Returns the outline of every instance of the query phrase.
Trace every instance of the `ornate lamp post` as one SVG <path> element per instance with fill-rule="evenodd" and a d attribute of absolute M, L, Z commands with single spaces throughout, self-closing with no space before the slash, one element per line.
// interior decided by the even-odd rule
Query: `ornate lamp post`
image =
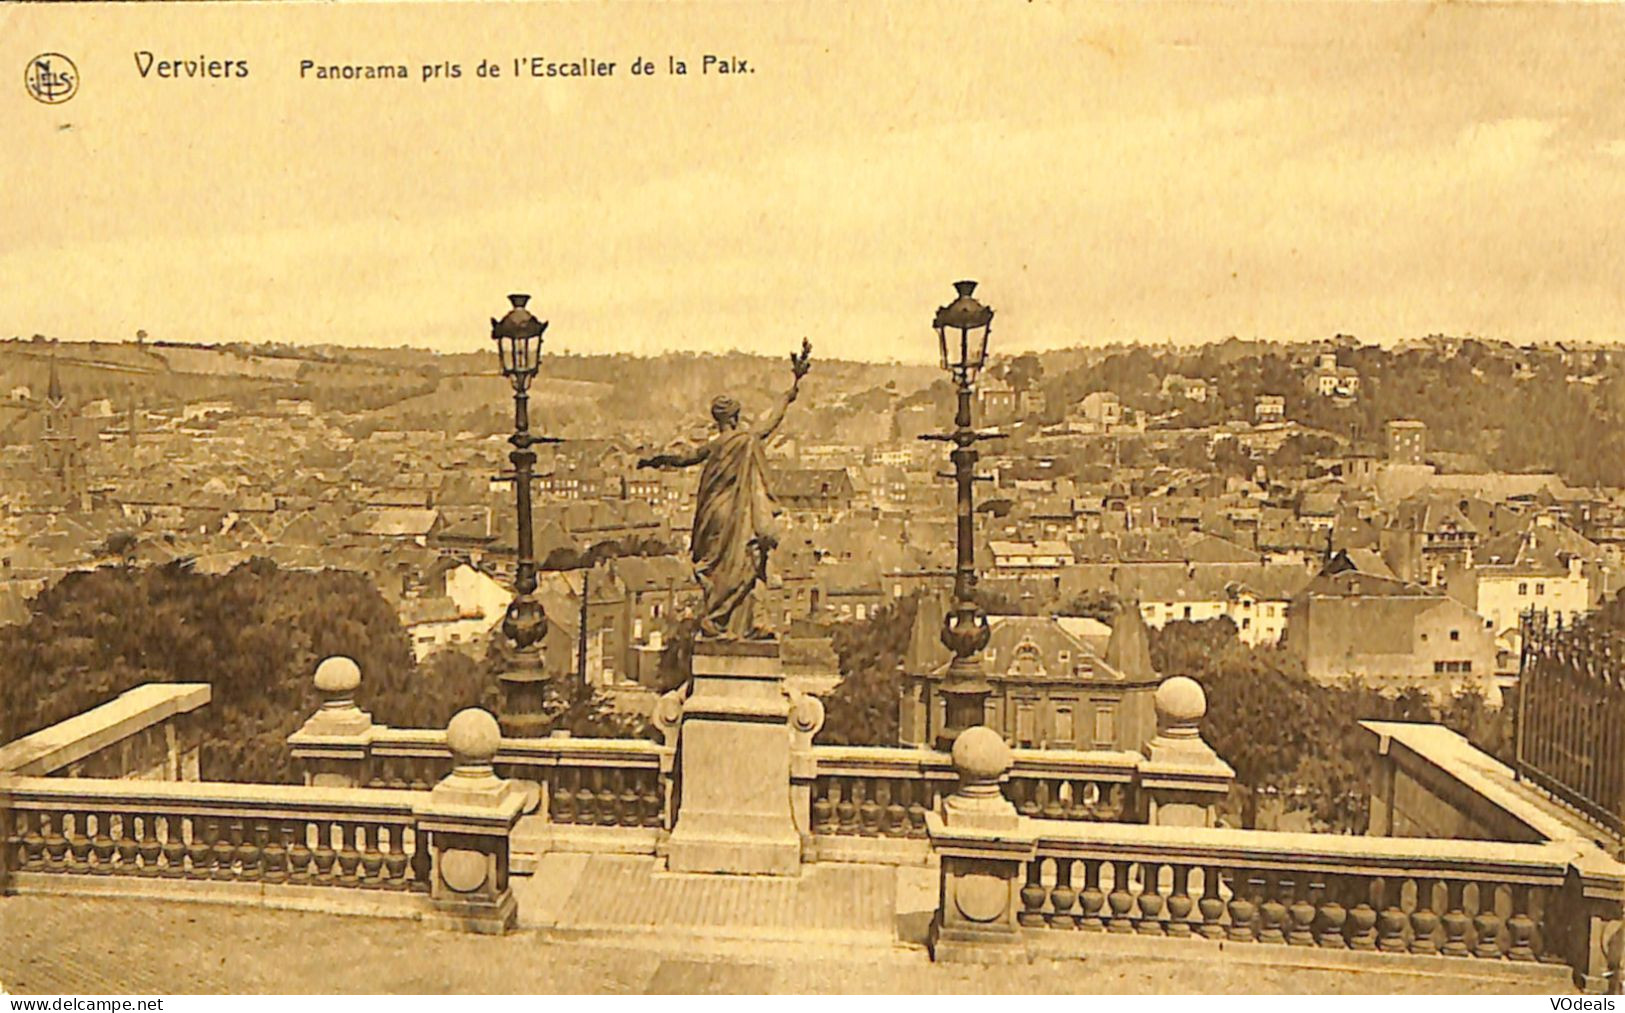
<path fill-rule="evenodd" d="M 983 723 L 985 703 L 991 689 L 983 674 L 979 653 L 989 641 L 990 630 L 985 612 L 975 603 L 974 495 L 976 443 L 1001 435 L 972 429 L 972 395 L 979 372 L 985 363 L 993 311 L 973 298 L 976 281 L 956 281 L 957 299 L 937 310 L 933 325 L 938 334 L 942 368 L 948 371 L 956 384 L 958 400 L 953 432 L 925 435 L 920 438 L 952 443 L 953 478 L 957 486 L 957 552 L 953 607 L 945 618 L 941 640 L 955 655 L 940 691 L 946 699 L 946 720 L 935 742 L 938 749 L 948 751 L 961 731 Z"/>
<path fill-rule="evenodd" d="M 547 633 L 547 616 L 541 603 L 533 597 L 537 584 L 531 500 L 533 470 L 537 457 L 534 445 L 561 442 L 555 438 L 531 434 L 528 415 L 529 386 L 538 372 L 542 338 L 548 324 L 535 318 L 526 307 L 529 295 L 510 294 L 511 308 L 501 320 L 492 319 L 491 339 L 496 343 L 502 372 L 513 385 L 515 418 L 509 459 L 513 463 L 518 534 L 515 597 L 508 607 L 501 627 L 512 647 L 513 662 L 501 676 L 504 700 L 501 724 L 505 736 L 525 737 L 540 733 L 546 721 L 543 711 L 545 674 L 538 646 Z"/>

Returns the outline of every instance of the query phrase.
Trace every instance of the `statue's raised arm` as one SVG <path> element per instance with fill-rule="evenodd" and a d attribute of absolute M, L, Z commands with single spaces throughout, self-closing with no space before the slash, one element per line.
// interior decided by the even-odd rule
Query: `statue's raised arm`
<path fill-rule="evenodd" d="M 758 434 L 762 440 L 770 439 L 782 423 L 789 405 L 795 401 L 799 393 L 799 384 L 810 369 L 811 343 L 804 337 L 799 353 L 793 352 L 789 355 L 793 377 L 792 384 L 783 397 L 780 403 L 767 418 Z"/>

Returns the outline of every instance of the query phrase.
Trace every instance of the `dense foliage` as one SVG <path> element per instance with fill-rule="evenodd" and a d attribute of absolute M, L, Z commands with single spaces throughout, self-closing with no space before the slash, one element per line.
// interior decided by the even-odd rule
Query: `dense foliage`
<path fill-rule="evenodd" d="M 864 621 L 835 626 L 833 641 L 843 679 L 835 691 L 825 698 L 826 720 L 818 741 L 844 745 L 897 745 L 899 738 L 901 667 L 907 650 L 917 610 L 917 599 L 911 595 L 886 606 Z"/>
<path fill-rule="evenodd" d="M 30 621 L 0 631 L 0 742 L 63 720 L 145 682 L 208 682 L 214 687 L 202 759 L 205 779 L 286 782 L 296 777 L 284 741 L 320 704 L 310 679 L 319 660 L 338 653 L 356 659 L 364 677 L 358 700 L 377 722 L 400 727 L 442 727 L 456 711 L 469 706 L 498 707 L 497 655 L 481 663 L 460 655 L 437 654 L 419 668 L 393 609 L 364 576 L 341 571 L 284 571 L 268 560 L 255 559 L 223 575 L 202 575 L 178 564 L 149 568 L 114 566 L 69 575 L 32 601 Z M 643 719 L 615 714 L 602 694 L 571 680 L 554 688 L 547 704 L 553 726 L 580 735 L 628 736 L 643 731 Z"/>
<path fill-rule="evenodd" d="M 1453 728 L 1489 752 L 1506 760 L 1511 744 L 1512 706 L 1490 708 L 1479 693 L 1464 693 L 1441 705 L 1415 689 L 1393 698 L 1358 684 L 1326 685 L 1307 678 L 1298 659 L 1279 647 L 1250 648 L 1239 640 L 1228 618 L 1204 622 L 1175 622 L 1151 633 L 1153 663 L 1165 674 L 1186 674 L 1200 681 L 1207 693 L 1208 711 L 1202 727 L 1203 738 L 1236 770 L 1240 823 L 1255 826 L 1261 797 L 1279 796 L 1289 808 L 1304 808 L 1321 828 L 1344 832 L 1363 832 L 1369 813 L 1369 776 L 1374 744 L 1357 722 L 1363 719 L 1439 722 Z"/>

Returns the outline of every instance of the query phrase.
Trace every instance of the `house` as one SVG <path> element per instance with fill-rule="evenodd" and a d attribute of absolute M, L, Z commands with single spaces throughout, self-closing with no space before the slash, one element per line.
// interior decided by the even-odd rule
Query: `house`
<path fill-rule="evenodd" d="M 768 478 L 768 485 L 775 499 L 784 510 L 813 514 L 829 521 L 851 509 L 856 492 L 851 476 L 845 468 L 798 468 L 771 471 Z"/>
<path fill-rule="evenodd" d="M 1118 395 L 1110 391 L 1099 391 L 1087 395 L 1075 406 L 1074 411 L 1082 421 L 1094 427 L 1095 431 L 1107 431 L 1124 423 L 1125 417 L 1125 410 Z"/>
<path fill-rule="evenodd" d="M 1426 447 L 1426 425 L 1420 421 L 1408 419 L 1394 419 L 1387 422 L 1385 426 L 1387 460 L 1397 464 L 1420 465 L 1425 463 Z"/>
<path fill-rule="evenodd" d="M 1065 542 L 1057 540 L 1045 540 L 1025 542 L 994 539 L 987 542 L 993 571 L 996 576 L 1018 576 L 1026 574 L 1053 574 L 1075 562 L 1070 546 Z"/>
<path fill-rule="evenodd" d="M 1121 601 L 1135 601 L 1146 625 L 1158 629 L 1173 621 L 1197 622 L 1228 618 L 1236 629 L 1238 638 L 1249 645 L 1273 644 L 1284 638 L 1288 608 L 1293 597 L 1306 587 L 1313 576 L 1301 566 L 1253 562 L 1212 564 L 1153 562 L 1143 563 L 1094 564 L 1072 567 L 1061 577 L 1061 597 L 1064 602 L 1089 594 L 1111 594 Z"/>
<path fill-rule="evenodd" d="M 1355 369 L 1339 365 L 1336 352 L 1325 352 L 1318 355 L 1315 369 L 1305 377 L 1305 385 L 1311 392 L 1323 397 L 1350 400 L 1357 396 L 1361 380 Z"/>
<path fill-rule="evenodd" d="M 1283 423 L 1285 419 L 1285 397 L 1278 395 L 1260 395 L 1255 399 L 1254 410 L 1254 420 L 1257 425 L 1271 425 Z"/>
<path fill-rule="evenodd" d="M 1002 734 L 1012 746 L 1075 750 L 1139 750 L 1157 731 L 1152 697 L 1161 678 L 1151 665 L 1146 630 L 1136 611 L 1126 610 L 1108 627 L 1093 619 L 1053 617 L 990 616 L 990 640 L 980 657 L 985 676 L 992 688 L 984 708 L 984 723 Z M 920 603 L 905 660 L 900 710 L 900 741 L 910 745 L 933 744 L 946 723 L 946 702 L 939 689 L 952 659 L 939 640 L 944 610 L 941 600 L 927 596 Z"/>
<path fill-rule="evenodd" d="M 1181 398 L 1198 403 L 1206 403 L 1215 393 L 1214 383 L 1206 379 L 1186 377 L 1179 374 L 1169 374 L 1163 377 L 1161 384 L 1161 394 L 1166 397 Z"/>
<path fill-rule="evenodd" d="M 1586 561 L 1581 555 L 1556 552 L 1532 527 L 1528 532 L 1510 534 L 1488 541 L 1478 549 L 1473 567 L 1454 573 L 1448 580 L 1449 594 L 1487 619 L 1496 640 L 1498 655 L 1498 672 L 1505 676 L 1517 675 L 1521 645 L 1521 617 L 1531 610 L 1548 613 L 1569 625 L 1589 610 L 1591 603 L 1590 583 L 1584 571 Z"/>
<path fill-rule="evenodd" d="M 1465 514 L 1470 501 L 1434 495 L 1421 495 L 1402 501 L 1392 512 L 1379 536 L 1383 555 L 1396 574 L 1404 579 L 1430 586 L 1443 586 L 1449 574 L 1472 565 L 1474 549 L 1478 541 L 1479 527 Z"/>
<path fill-rule="evenodd" d="M 1017 409 L 1017 391 L 1007 379 L 991 373 L 983 376 L 977 384 L 976 394 L 980 416 L 988 420 L 1005 420 L 1014 416 Z"/>
<path fill-rule="evenodd" d="M 1499 698 L 1493 680 L 1497 658 L 1494 632 L 1489 621 L 1459 601 L 1413 583 L 1350 572 L 1321 574 L 1293 599 L 1289 610 L 1286 646 L 1303 661 L 1308 676 L 1323 682 L 1336 683 L 1350 680 L 1381 690 L 1423 689 L 1444 700 L 1464 689 L 1476 689 Z"/>

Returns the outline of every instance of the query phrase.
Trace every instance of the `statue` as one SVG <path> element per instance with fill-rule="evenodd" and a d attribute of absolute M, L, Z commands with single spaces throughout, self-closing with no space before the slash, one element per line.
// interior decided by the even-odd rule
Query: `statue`
<path fill-rule="evenodd" d="M 683 468 L 703 463 L 691 538 L 691 559 L 704 594 L 703 614 L 699 623 L 700 636 L 718 639 L 772 639 L 771 631 L 754 623 L 751 602 L 757 583 L 766 581 L 768 555 L 778 544 L 778 508 L 767 485 L 765 445 L 778 429 L 790 404 L 797 399 L 800 382 L 810 368 L 811 343 L 804 339 L 800 353 L 790 353 L 793 383 L 758 432 L 740 428 L 740 402 L 726 395 L 716 397 L 710 407 L 719 434 L 691 452 L 664 454 L 638 460 L 638 468 Z"/>

